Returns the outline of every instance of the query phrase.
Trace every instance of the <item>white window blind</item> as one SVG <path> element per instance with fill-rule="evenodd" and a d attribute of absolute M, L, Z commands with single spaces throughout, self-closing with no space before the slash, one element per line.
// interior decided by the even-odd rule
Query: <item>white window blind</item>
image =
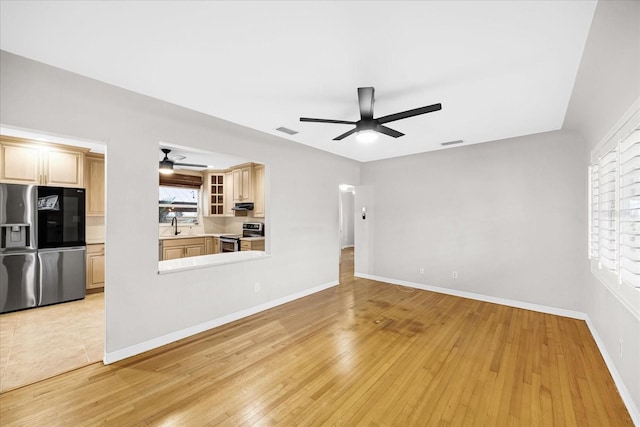
<path fill-rule="evenodd" d="M 617 271 L 618 254 L 617 247 L 617 225 L 616 216 L 618 160 L 617 157 L 617 147 L 613 146 L 610 150 L 606 152 L 598 161 L 598 243 L 599 249 L 598 258 L 602 266 L 613 272 Z"/>
<path fill-rule="evenodd" d="M 592 274 L 640 321 L 640 98 L 638 98 L 592 151 L 589 169 L 588 190 L 589 209 L 588 253 Z"/>
<path fill-rule="evenodd" d="M 597 163 L 589 167 L 590 177 L 590 202 L 591 204 L 589 222 L 590 233 L 589 244 L 589 255 L 591 259 L 599 260 L 599 181 L 599 167 Z"/>
<path fill-rule="evenodd" d="M 597 262 L 598 269 L 609 272 L 617 278 L 618 283 L 625 283 L 640 289 L 640 126 L 636 125 L 617 134 L 593 154 L 590 170 L 589 200 L 590 204 L 589 217 L 589 257 Z"/>
<path fill-rule="evenodd" d="M 619 189 L 620 193 L 619 200 L 619 213 L 620 230 L 619 235 L 620 267 L 620 281 L 625 282 L 635 287 L 640 287 L 640 127 L 633 130 L 619 145 L 620 154 L 619 158 L 620 168 Z"/>

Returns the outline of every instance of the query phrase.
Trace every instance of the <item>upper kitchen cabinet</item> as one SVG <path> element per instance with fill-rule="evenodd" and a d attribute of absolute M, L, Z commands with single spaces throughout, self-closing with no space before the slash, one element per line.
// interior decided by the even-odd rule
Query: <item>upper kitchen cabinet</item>
<path fill-rule="evenodd" d="M 53 144 L 36 143 L 19 138 L 0 136 L 0 182 L 6 183 L 29 184 L 69 187 L 84 187 L 84 155 L 89 150 Z"/>
<path fill-rule="evenodd" d="M 206 181 L 205 192 L 205 216 L 237 216 L 237 212 L 233 210 L 235 203 L 246 202 L 254 202 L 253 217 L 264 217 L 264 181 L 265 173 L 264 164 L 246 163 L 224 170 L 209 170 L 204 175 Z"/>
<path fill-rule="evenodd" d="M 234 216 L 234 212 L 233 207 L 234 207 L 233 194 L 234 193 L 233 188 L 233 171 L 225 171 L 224 198 L 224 210 L 225 216 Z"/>
<path fill-rule="evenodd" d="M 252 174 L 253 164 L 247 164 L 245 165 L 241 165 L 232 169 L 233 183 L 233 202 L 253 202 L 253 189 Z"/>
<path fill-rule="evenodd" d="M 259 218 L 263 218 L 265 213 L 264 212 L 264 189 L 265 173 L 265 169 L 264 165 L 260 164 L 255 164 L 253 170 L 253 181 L 254 201 L 254 205 L 253 216 Z"/>
<path fill-rule="evenodd" d="M 210 216 L 225 216 L 225 174 L 222 170 L 221 172 L 212 172 L 205 175 L 206 179 L 205 197 L 207 198 L 205 215 Z"/>
<path fill-rule="evenodd" d="M 86 216 L 104 216 L 105 208 L 105 169 L 104 154 L 88 153 L 85 156 L 85 184 L 87 189 L 86 196 Z"/>

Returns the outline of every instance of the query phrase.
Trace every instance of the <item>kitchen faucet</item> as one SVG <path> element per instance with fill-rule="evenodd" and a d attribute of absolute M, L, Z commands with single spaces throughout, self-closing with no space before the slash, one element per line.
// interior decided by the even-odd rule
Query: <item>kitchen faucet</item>
<path fill-rule="evenodd" d="M 170 225 L 175 227 L 174 235 L 176 235 L 176 236 L 182 232 L 178 231 L 178 222 L 177 217 L 174 216 L 172 219 L 171 223 L 172 224 Z"/>

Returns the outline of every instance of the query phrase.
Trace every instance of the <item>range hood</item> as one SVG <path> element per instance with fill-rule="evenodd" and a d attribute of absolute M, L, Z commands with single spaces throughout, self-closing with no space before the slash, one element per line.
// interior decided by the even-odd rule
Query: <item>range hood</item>
<path fill-rule="evenodd" d="M 235 203 L 234 208 L 233 206 L 232 210 L 237 211 L 252 211 L 254 208 L 254 203 Z"/>

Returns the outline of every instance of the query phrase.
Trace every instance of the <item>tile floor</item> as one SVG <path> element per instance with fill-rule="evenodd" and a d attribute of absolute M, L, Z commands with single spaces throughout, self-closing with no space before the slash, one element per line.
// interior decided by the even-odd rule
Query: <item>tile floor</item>
<path fill-rule="evenodd" d="M 104 344 L 104 293 L 88 294 L 84 300 L 76 301 L 0 315 L 0 393 L 29 384 L 102 360 Z"/>

